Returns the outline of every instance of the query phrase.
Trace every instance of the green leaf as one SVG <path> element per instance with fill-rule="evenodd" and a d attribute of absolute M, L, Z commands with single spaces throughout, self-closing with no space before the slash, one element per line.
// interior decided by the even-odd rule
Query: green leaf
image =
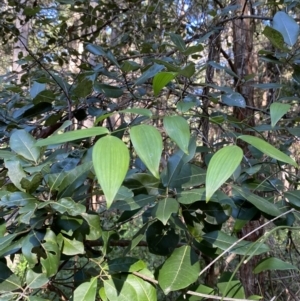
<path fill-rule="evenodd" d="M 81 284 L 76 288 L 74 292 L 73 301 L 95 301 L 96 296 L 97 284 L 97 277 L 93 277 L 89 282 L 85 282 Z"/>
<path fill-rule="evenodd" d="M 282 35 L 286 44 L 290 45 L 288 46 L 293 46 L 297 41 L 299 33 L 299 26 L 296 21 L 284 12 L 280 11 L 275 14 L 275 15 L 273 19 L 273 28 L 280 32 Z"/>
<path fill-rule="evenodd" d="M 106 57 L 106 53 L 103 48 L 97 45 L 92 44 L 88 44 L 86 47 L 86 50 L 90 52 L 95 55 L 100 55 Z"/>
<path fill-rule="evenodd" d="M 122 96 L 123 94 L 123 89 L 119 87 L 106 84 L 101 84 L 97 82 L 94 83 L 94 88 L 96 92 L 103 93 L 106 97 L 111 98 L 118 98 Z"/>
<path fill-rule="evenodd" d="M 50 145 L 63 143 L 81 139 L 83 139 L 100 135 L 108 134 L 109 132 L 107 128 L 103 127 L 95 127 L 91 128 L 72 131 L 61 134 L 52 136 L 43 140 L 40 140 L 35 143 L 36 146 L 46 146 Z"/>
<path fill-rule="evenodd" d="M 60 260 L 60 254 L 59 247 L 55 233 L 48 228 L 45 236 L 43 240 L 42 248 L 45 253 L 45 258 L 41 258 L 41 262 L 43 269 L 43 273 L 48 277 L 50 277 L 56 274 L 59 266 Z"/>
<path fill-rule="evenodd" d="M 185 245 L 179 248 L 175 249 L 172 254 L 165 262 L 159 271 L 158 280 L 160 286 L 163 290 L 165 294 L 168 294 L 169 292 L 179 290 L 185 288 L 197 280 L 198 276 L 200 272 L 200 266 L 198 256 L 190 246 Z"/>
<path fill-rule="evenodd" d="M 52 202 L 50 203 L 52 208 L 58 212 L 62 214 L 64 214 L 66 211 L 69 215 L 73 216 L 76 216 L 81 214 L 85 212 L 86 211 L 86 207 L 83 205 L 79 203 L 73 202 L 75 201 L 70 198 L 69 197 L 67 198 L 63 198 L 59 200 L 56 202 Z"/>
<path fill-rule="evenodd" d="M 191 204 L 197 201 L 204 200 L 206 199 L 205 192 L 205 188 L 201 188 L 199 189 L 193 189 L 185 191 L 183 191 L 179 194 L 177 195 L 177 199 L 179 203 L 184 204 Z"/>
<path fill-rule="evenodd" d="M 130 257 L 121 257 L 108 261 L 107 263 L 109 272 L 112 273 L 116 273 L 123 272 L 130 273 L 139 271 L 146 268 L 146 264 L 143 261 L 136 258 Z"/>
<path fill-rule="evenodd" d="M 11 151 L 1 150 L 0 151 L 0 158 L 5 159 L 10 159 L 14 157 L 15 156 Z"/>
<path fill-rule="evenodd" d="M 185 51 L 181 52 L 186 55 L 190 55 L 195 53 L 200 52 L 204 50 L 204 47 L 200 44 L 198 45 L 196 45 L 188 47 Z"/>
<path fill-rule="evenodd" d="M 261 211 L 273 216 L 277 216 L 281 214 L 280 210 L 276 207 L 276 205 L 271 203 L 265 199 L 257 195 L 252 193 L 249 191 L 235 185 L 232 185 L 232 189 L 252 204 Z"/>
<path fill-rule="evenodd" d="M 108 209 L 110 207 L 126 175 L 129 165 L 129 152 L 125 144 L 119 139 L 113 136 L 107 136 L 97 141 L 93 149 L 93 163 L 96 175 L 102 189 L 105 195 Z"/>
<path fill-rule="evenodd" d="M 255 268 L 254 267 L 253 273 L 257 274 L 267 270 L 298 270 L 298 268 L 288 262 L 280 260 L 280 259 L 272 257 L 268 257 L 270 258 L 266 258 L 260 261 Z"/>
<path fill-rule="evenodd" d="M 127 279 L 129 276 L 128 274 L 126 278 L 124 277 L 120 279 L 116 277 L 112 277 L 106 280 L 104 280 L 104 285 L 105 291 L 107 298 L 111 301 L 128 301 L 139 300 L 138 297 L 137 293 L 134 286 L 131 285 Z"/>
<path fill-rule="evenodd" d="M 43 83 L 39 83 L 35 81 L 34 81 L 30 89 L 30 95 L 32 99 L 36 97 L 38 94 L 44 90 L 45 90 L 46 86 L 47 85 Z"/>
<path fill-rule="evenodd" d="M 80 254 L 84 254 L 85 252 L 84 246 L 82 242 L 75 239 L 76 238 L 72 239 L 73 240 L 67 238 L 60 233 L 59 235 L 58 233 L 58 238 L 62 238 L 63 242 L 63 246 L 62 253 L 69 256 L 74 256 Z"/>
<path fill-rule="evenodd" d="M 164 69 L 164 66 L 160 65 L 155 63 L 149 68 L 135 81 L 135 86 L 140 85 L 146 82 L 146 81 L 154 76 L 163 69 Z"/>
<path fill-rule="evenodd" d="M 273 146 L 267 142 L 257 137 L 252 136 L 248 135 L 243 135 L 238 137 L 238 139 L 242 139 L 244 141 L 248 143 L 267 155 L 275 159 L 292 165 L 296 167 L 298 167 L 297 163 L 295 161 L 285 154 L 277 149 Z"/>
<path fill-rule="evenodd" d="M 158 130 L 152 126 L 146 125 L 140 125 L 130 128 L 130 138 L 137 154 L 153 175 L 159 180 L 159 165 L 161 157 L 163 147 L 162 140 L 161 136 Z"/>
<path fill-rule="evenodd" d="M 190 131 L 189 126 L 186 120 L 182 117 L 177 115 L 172 115 L 174 116 L 165 116 L 163 120 L 164 127 L 166 131 L 169 136 L 178 146 L 184 153 L 188 154 L 188 150 L 190 138 Z"/>
<path fill-rule="evenodd" d="M 271 122 L 271 126 L 274 127 L 279 120 L 288 112 L 291 106 L 288 104 L 284 104 L 276 102 L 275 102 L 271 104 L 270 109 Z"/>
<path fill-rule="evenodd" d="M 17 290 L 22 290 L 21 279 L 20 281 L 19 277 L 14 274 L 13 273 L 7 266 L 7 265 L 2 262 L 0 262 L 0 292 L 11 292 Z"/>
<path fill-rule="evenodd" d="M 211 159 L 209 163 L 206 178 L 206 201 L 209 201 L 212 196 L 217 189 L 230 177 L 239 165 L 243 157 L 243 153 L 241 149 L 237 146 L 226 146 L 215 153 Z"/>
<path fill-rule="evenodd" d="M 186 47 L 185 43 L 181 36 L 173 33 L 170 33 L 170 37 L 172 41 L 176 47 L 179 51 L 184 53 L 187 50 Z"/>
<path fill-rule="evenodd" d="M 184 76 L 188 78 L 190 78 L 193 74 L 194 76 L 195 70 L 195 63 L 191 62 L 190 63 L 179 70 L 178 71 L 179 74 Z"/>
<path fill-rule="evenodd" d="M 172 213 L 177 213 L 179 209 L 179 205 L 177 201 L 175 199 L 171 198 L 164 198 L 163 200 L 159 200 L 155 207 L 154 207 L 152 211 L 154 216 L 155 217 L 159 220 L 165 225 L 166 225 Z"/>
<path fill-rule="evenodd" d="M 72 92 L 72 95 L 79 99 L 80 98 L 85 98 L 89 95 L 90 95 L 93 89 L 93 83 L 92 81 L 88 79 L 83 79 L 85 80 L 79 81 L 79 82 Z"/>
<path fill-rule="evenodd" d="M 262 33 L 267 37 L 274 47 L 284 51 L 288 50 L 284 43 L 284 39 L 282 34 L 277 30 L 269 26 L 266 26 Z"/>
<path fill-rule="evenodd" d="M 243 96 L 239 93 L 225 93 L 227 94 L 222 94 L 221 98 L 223 103 L 229 106 L 232 106 L 244 108 L 246 107 L 246 102 Z"/>
<path fill-rule="evenodd" d="M 100 238 L 102 234 L 102 232 L 99 215 L 97 214 L 91 214 L 83 213 L 80 215 L 84 218 L 87 223 L 89 227 L 89 234 L 86 235 L 86 239 L 89 240 L 96 240 Z"/>
<path fill-rule="evenodd" d="M 46 284 L 49 280 L 45 275 L 40 273 L 36 273 L 30 269 L 29 269 L 26 274 L 26 283 L 28 287 L 32 289 L 36 289 L 40 288 Z"/>
<path fill-rule="evenodd" d="M 230 248 L 238 239 L 221 231 L 214 231 L 203 235 L 203 239 L 211 244 L 215 247 L 217 247 L 221 249 L 222 250 L 226 250 Z M 254 243 L 246 241 L 240 241 L 240 242 L 228 251 L 229 252 L 234 253 L 240 255 L 249 255 L 250 253 L 254 255 L 258 255 L 269 251 L 269 249 L 267 245 L 259 243 Z"/>
<path fill-rule="evenodd" d="M 17 130 L 15 131 L 14 131 L 10 138 L 10 146 L 12 150 L 26 159 L 35 162 L 36 164 L 40 156 L 40 149 L 35 145 L 36 141 L 29 133 L 24 130 Z"/>
<path fill-rule="evenodd" d="M 154 94 L 156 97 L 162 89 L 172 80 L 176 77 L 177 73 L 173 72 L 160 72 L 154 76 L 153 82 L 153 86 Z"/>
<path fill-rule="evenodd" d="M 8 170 L 8 172 L 7 174 L 12 183 L 16 186 L 19 190 L 24 191 L 23 186 L 22 188 L 21 182 L 23 178 L 26 178 L 26 174 L 21 166 L 20 162 L 15 160 L 5 160 L 5 166 Z"/>
<path fill-rule="evenodd" d="M 230 272 L 224 272 L 218 281 L 217 287 L 222 295 L 223 296 L 234 298 L 244 299 L 245 298 L 245 294 L 244 289 L 241 282 L 233 277 L 233 279 L 231 279 L 232 273 Z"/>

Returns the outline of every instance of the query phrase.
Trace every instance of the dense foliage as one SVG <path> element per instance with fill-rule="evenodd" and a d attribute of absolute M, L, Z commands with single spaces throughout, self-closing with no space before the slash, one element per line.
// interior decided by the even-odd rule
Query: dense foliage
<path fill-rule="evenodd" d="M 239 300 L 260 300 L 296 298 L 298 289 L 281 280 L 276 287 L 273 283 L 282 276 L 297 277 L 298 267 L 291 257 L 297 248 L 297 241 L 293 240 L 293 230 L 297 229 L 300 200 L 298 162 L 300 129 L 298 112 L 300 76 L 299 26 L 297 17 L 300 6 L 297 1 L 251 3 L 246 0 L 239 0 L 233 4 L 226 1 L 163 1 L 159 0 L 105 1 L 71 0 L 49 1 L 9 1 L 2 1 L 0 24 L 3 63 L 1 67 L 0 122 L 0 300 L 93 300 L 202 300 L 206 299 Z M 278 230 L 287 230 L 286 258 L 270 246 Z"/>

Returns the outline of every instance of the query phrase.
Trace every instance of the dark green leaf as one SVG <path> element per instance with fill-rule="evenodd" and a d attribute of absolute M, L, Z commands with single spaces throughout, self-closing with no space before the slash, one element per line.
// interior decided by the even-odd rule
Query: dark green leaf
<path fill-rule="evenodd" d="M 156 64 L 153 65 L 149 68 L 135 81 L 135 85 L 140 85 L 144 83 L 149 79 L 153 77 L 162 70 L 164 69 L 164 66 L 160 65 Z"/>
<path fill-rule="evenodd" d="M 268 257 L 270 258 L 266 258 L 260 261 L 254 269 L 253 272 L 256 274 L 260 273 L 267 270 L 298 270 L 298 268 L 288 262 L 280 260 L 280 259 L 272 257 Z"/>
<path fill-rule="evenodd" d="M 181 36 L 177 34 L 173 33 L 170 33 L 170 37 L 172 41 L 176 47 L 179 51 L 184 53 L 187 49 L 186 48 L 185 43 Z"/>
<path fill-rule="evenodd" d="M 223 103 L 229 106 L 232 106 L 244 108 L 246 107 L 246 102 L 243 96 L 239 93 L 230 93 L 232 94 L 225 93 L 227 94 L 223 94 L 221 97 Z"/>
<path fill-rule="evenodd" d="M 274 47 L 284 51 L 288 49 L 287 48 L 284 43 L 284 39 L 282 34 L 277 30 L 269 26 L 266 26 L 262 33 L 267 37 Z"/>
<path fill-rule="evenodd" d="M 124 92 L 123 93 L 123 89 L 119 87 L 106 84 L 95 82 L 94 85 L 95 92 L 96 91 L 100 93 L 103 93 L 106 97 L 111 98 L 118 98 L 122 96 Z"/>

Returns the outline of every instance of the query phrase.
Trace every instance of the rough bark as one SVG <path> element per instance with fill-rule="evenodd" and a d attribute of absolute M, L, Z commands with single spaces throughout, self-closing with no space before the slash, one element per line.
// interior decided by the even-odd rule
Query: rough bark
<path fill-rule="evenodd" d="M 236 86 L 236 91 L 243 95 L 246 101 L 246 108 L 234 107 L 234 117 L 240 121 L 241 126 L 239 131 L 243 133 L 251 134 L 246 130 L 256 125 L 252 108 L 254 107 L 254 89 L 248 82 L 244 84 L 243 80 L 246 76 L 254 73 L 255 59 L 253 52 L 253 37 L 255 26 L 254 21 L 250 19 L 245 19 L 241 18 L 233 21 L 233 38 L 234 44 L 233 48 L 234 56 L 234 63 L 235 71 L 240 78 L 235 82 Z M 253 274 L 253 270 L 260 258 L 256 256 L 247 262 L 242 264 L 239 271 L 240 275 L 240 279 L 245 289 L 246 297 L 255 294 L 261 295 L 258 275 Z M 253 14 L 251 4 L 251 2 L 247 0 L 237 0 L 237 5 L 239 5 L 239 10 L 236 14 L 243 15 L 249 15 Z M 260 225 L 260 220 L 254 220 L 248 222 L 240 232 L 238 236 L 242 237 Z M 248 241 L 256 241 L 263 235 L 263 231 L 256 231 L 254 234 L 247 238 Z M 239 142 L 246 156 L 249 156 L 247 145 L 241 142 Z"/>

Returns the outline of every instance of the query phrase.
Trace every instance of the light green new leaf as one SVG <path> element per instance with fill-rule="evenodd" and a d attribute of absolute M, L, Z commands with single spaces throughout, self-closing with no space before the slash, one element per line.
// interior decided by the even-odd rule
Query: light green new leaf
<path fill-rule="evenodd" d="M 113 136 L 107 136 L 97 141 L 93 149 L 93 163 L 96 175 L 100 185 L 105 195 L 108 209 L 110 207 L 126 175 L 129 165 L 130 158 L 129 157 L 129 152 L 125 144 L 119 139 Z"/>
<path fill-rule="evenodd" d="M 285 104 L 276 102 L 274 103 L 272 103 L 270 107 L 271 125 L 273 128 L 279 120 L 280 120 L 282 116 L 288 112 L 291 106 L 289 104 Z"/>
<path fill-rule="evenodd" d="M 158 280 L 160 286 L 163 290 L 165 294 L 167 294 L 172 291 L 176 291 L 185 288 L 197 280 L 198 276 L 200 272 L 200 266 L 197 254 L 193 250 L 190 246 L 186 245 L 176 249 L 172 254 L 165 262 L 159 271 Z"/>
<path fill-rule="evenodd" d="M 285 154 L 277 149 L 273 146 L 267 142 L 257 137 L 252 136 L 248 135 L 243 135 L 238 137 L 240 139 L 250 144 L 259 150 L 272 158 L 292 165 L 296 167 L 298 167 L 297 163 L 295 161 Z"/>
<path fill-rule="evenodd" d="M 29 133 L 24 130 L 18 130 L 14 131 L 10 138 L 10 146 L 13 151 L 19 155 L 31 161 L 37 162 L 40 156 L 40 149 L 35 145 L 36 141 Z"/>
<path fill-rule="evenodd" d="M 214 193 L 233 173 L 239 165 L 243 157 L 243 153 L 241 149 L 237 146 L 226 146 L 215 153 L 211 159 L 208 166 L 206 177 L 206 201 L 208 202 Z"/>
<path fill-rule="evenodd" d="M 73 301 L 95 301 L 96 296 L 97 284 L 97 279 L 98 278 L 94 277 L 92 278 L 91 278 L 90 282 L 86 282 L 81 284 L 76 288 L 74 292 Z"/>
<path fill-rule="evenodd" d="M 281 260 L 277 258 L 271 257 L 270 258 L 266 258 L 259 262 L 257 266 L 254 268 L 253 272 L 256 274 L 268 270 L 289 270 L 294 269 L 292 270 L 297 270 L 299 269 L 295 266 L 287 262 Z"/>
<path fill-rule="evenodd" d="M 148 125 L 139 125 L 131 128 L 130 133 L 130 137 L 137 154 L 153 175 L 159 180 L 159 165 L 161 157 L 163 147 L 162 140 L 161 136 L 158 130 L 152 126 Z"/>
<path fill-rule="evenodd" d="M 173 198 L 166 198 L 164 199 L 159 201 L 153 209 L 153 215 L 165 225 L 166 225 L 172 213 L 177 213 L 179 208 L 179 205 L 177 201 Z"/>
<path fill-rule="evenodd" d="M 68 132 L 61 134 L 52 136 L 43 140 L 40 140 L 34 145 L 39 146 L 44 146 L 63 143 L 81 139 L 92 137 L 109 133 L 108 129 L 103 127 L 94 127 L 92 128 L 84 129 L 73 131 Z"/>
<path fill-rule="evenodd" d="M 69 256 L 74 256 L 79 254 L 83 254 L 85 253 L 84 246 L 82 242 L 75 239 L 69 239 L 65 237 L 60 233 L 59 235 L 58 233 L 58 239 L 62 239 L 63 243 L 63 246 L 62 253 Z"/>
<path fill-rule="evenodd" d="M 103 281 L 104 282 L 105 294 L 110 301 L 128 301 L 139 300 L 134 286 L 123 278 L 119 279 L 115 277 L 113 277 Z"/>
<path fill-rule="evenodd" d="M 162 89 L 172 80 L 176 77 L 177 73 L 175 72 L 161 72 L 157 74 L 156 74 L 153 80 L 153 85 L 154 95 L 157 96 Z"/>
<path fill-rule="evenodd" d="M 190 131 L 189 126 L 187 122 L 183 117 L 176 115 L 172 116 L 165 116 L 163 120 L 164 127 L 166 131 L 169 136 L 178 146 L 184 153 L 188 154 L 188 149 L 190 138 Z"/>

